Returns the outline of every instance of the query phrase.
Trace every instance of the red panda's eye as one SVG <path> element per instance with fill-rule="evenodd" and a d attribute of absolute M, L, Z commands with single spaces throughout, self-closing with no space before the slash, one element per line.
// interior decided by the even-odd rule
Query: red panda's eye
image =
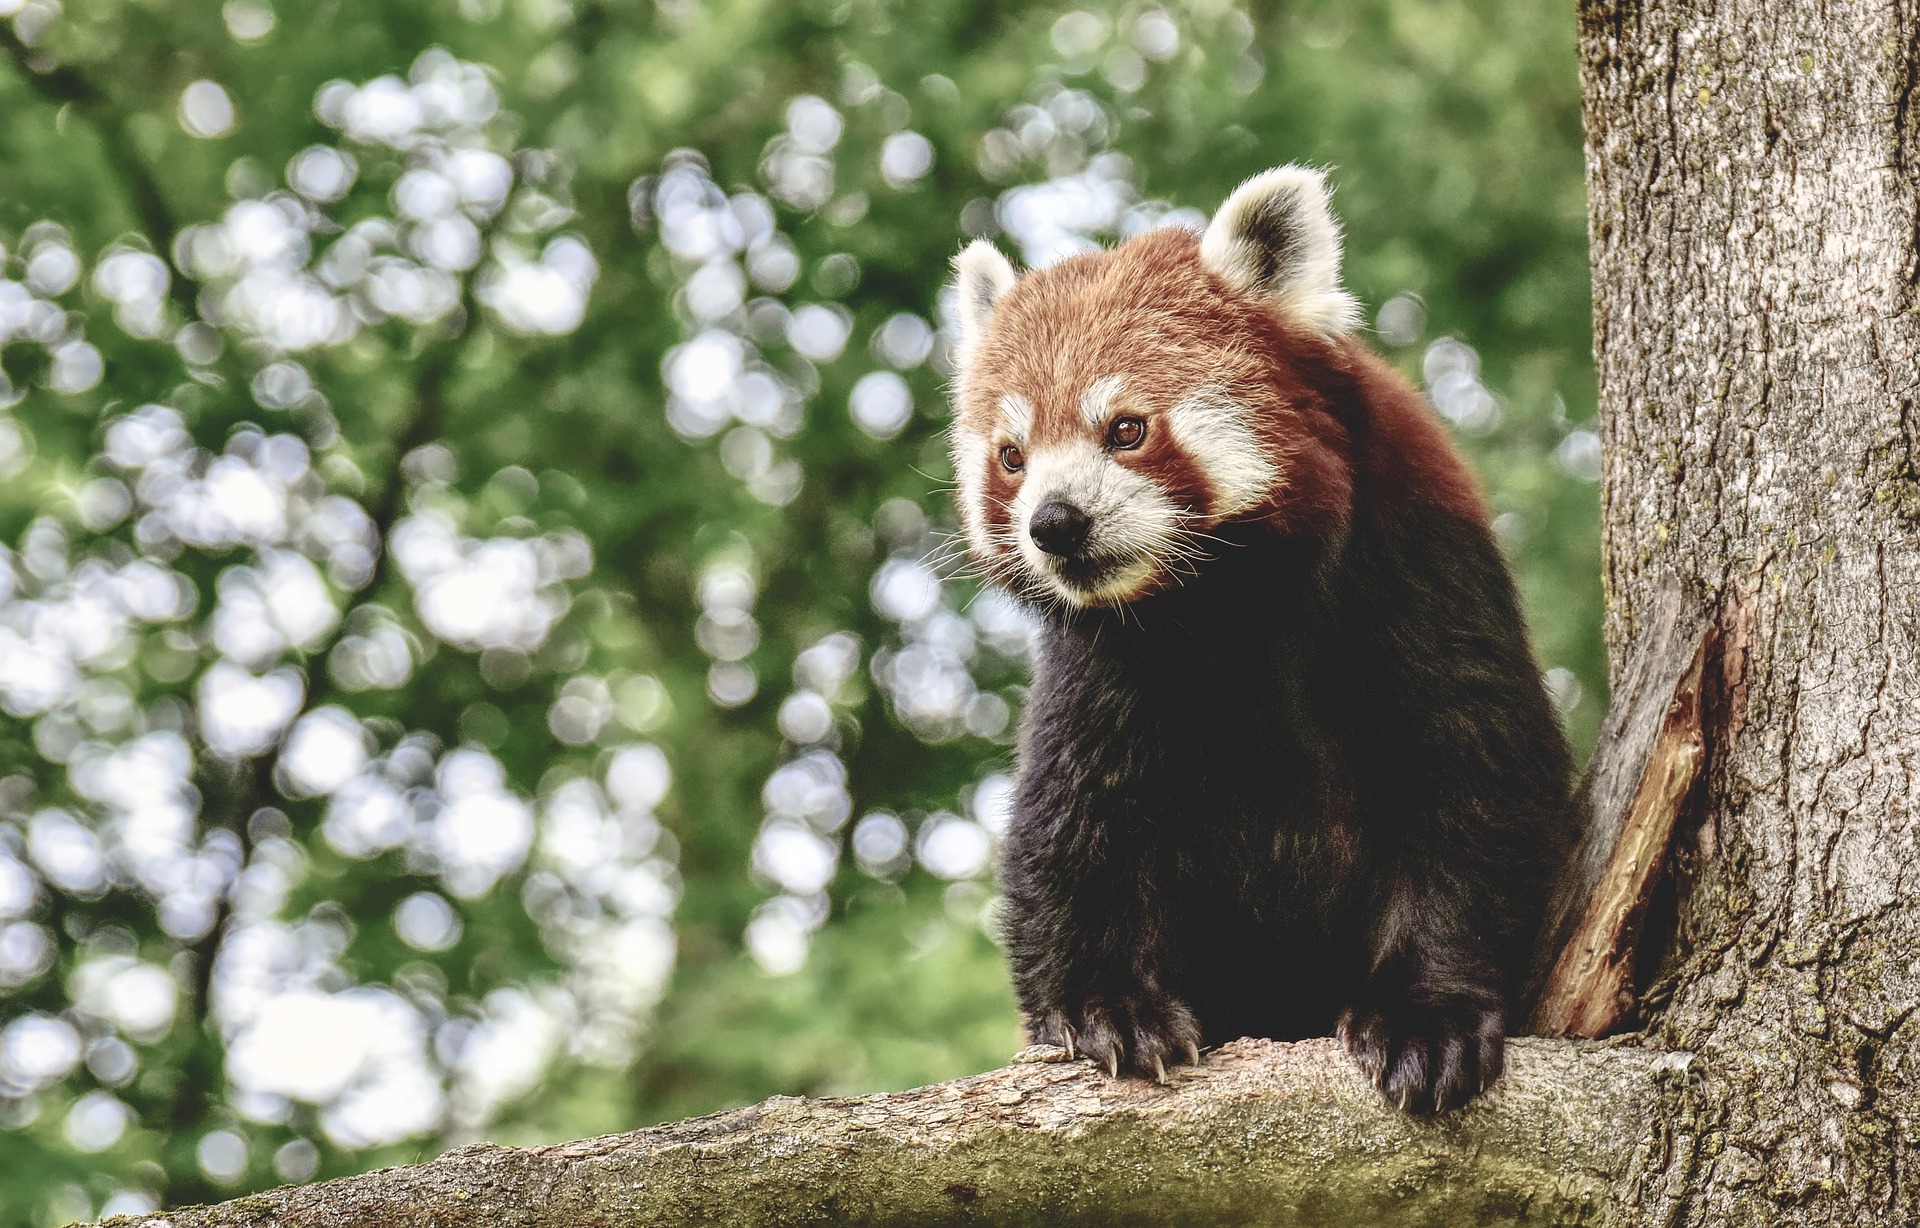
<path fill-rule="evenodd" d="M 1137 447 L 1143 441 L 1146 431 L 1146 424 L 1142 418 L 1129 416 L 1117 419 L 1112 425 L 1109 432 L 1109 444 L 1116 449 L 1129 449 Z"/>
<path fill-rule="evenodd" d="M 1007 445 L 1002 447 L 999 454 L 1002 465 L 1008 472 L 1017 472 L 1024 468 L 1024 455 L 1018 447 L 1013 445 Z"/>

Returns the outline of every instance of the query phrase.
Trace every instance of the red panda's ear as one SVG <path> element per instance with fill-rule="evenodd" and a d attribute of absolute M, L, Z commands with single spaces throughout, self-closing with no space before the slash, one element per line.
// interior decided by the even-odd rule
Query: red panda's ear
<path fill-rule="evenodd" d="M 1265 172 L 1243 183 L 1219 208 L 1203 235 L 1200 252 L 1203 263 L 1238 289 L 1270 299 L 1300 322 L 1328 336 L 1345 332 L 1360 322 L 1358 303 L 1340 286 L 1341 244 L 1340 227 L 1331 210 L 1322 172 L 1291 164 Z"/>
<path fill-rule="evenodd" d="M 1017 275 L 1012 265 L 998 249 L 985 240 L 976 240 L 965 248 L 954 261 L 957 277 L 957 322 L 959 330 L 959 350 L 963 361 L 984 335 L 996 303 L 1015 282 Z"/>

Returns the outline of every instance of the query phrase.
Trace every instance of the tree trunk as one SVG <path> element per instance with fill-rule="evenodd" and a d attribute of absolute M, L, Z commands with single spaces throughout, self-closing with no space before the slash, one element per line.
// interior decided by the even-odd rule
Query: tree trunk
<path fill-rule="evenodd" d="M 1720 621 L 1721 661 L 1708 681 L 1703 823 L 1678 849 L 1680 939 L 1663 962 L 1649 1039 L 1696 1055 L 1694 1078 L 1650 1170 L 1623 1188 L 1623 1223 L 1913 1224 L 1920 1221 L 1920 1189 L 1912 1171 L 1920 1107 L 1920 856 L 1914 824 L 1915 771 L 1920 768 L 1920 512 L 1916 228 L 1920 226 L 1920 117 L 1911 110 L 1920 73 L 1920 22 L 1911 1 L 1783 0 L 1733 5 L 1695 3 L 1583 4 L 1581 14 L 1605 481 L 1608 638 L 1616 681 L 1660 586 L 1675 580 Z"/>

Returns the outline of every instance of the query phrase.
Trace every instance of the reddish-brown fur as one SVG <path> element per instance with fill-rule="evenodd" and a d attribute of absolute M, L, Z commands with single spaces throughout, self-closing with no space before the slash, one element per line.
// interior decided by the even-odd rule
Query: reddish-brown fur
<path fill-rule="evenodd" d="M 1093 381 L 1113 374 L 1125 377 L 1126 391 L 1119 405 L 1151 418 L 1194 390 L 1218 385 L 1248 409 L 1279 480 L 1266 504 L 1235 519 L 1265 519 L 1286 531 L 1336 531 L 1347 521 L 1357 490 L 1378 510 L 1404 505 L 1434 506 L 1483 524 L 1488 514 L 1477 484 L 1437 418 L 1414 389 L 1366 346 L 1352 339 L 1330 340 L 1289 320 L 1270 303 L 1235 290 L 1200 262 L 1198 235 L 1169 227 L 1148 232 L 1108 251 L 1081 255 L 1020 277 L 995 306 L 990 326 L 970 359 L 957 428 L 989 439 L 986 519 L 999 540 L 1006 541 L 1008 509 L 1020 479 L 999 464 L 1000 447 L 1011 440 L 999 407 L 1003 394 L 1025 396 L 1035 407 L 1030 450 L 1091 429 L 1081 418 L 1079 399 Z M 1146 473 L 1181 506 L 1205 514 L 1213 499 L 1204 472 L 1175 446 L 1168 431 L 1152 431 L 1139 451 L 1115 453 L 1118 461 Z"/>
<path fill-rule="evenodd" d="M 1044 630 L 1022 718 L 1015 803 L 1002 854 L 1003 934 L 1030 1037 L 1150 1078 L 1239 1034 L 1291 1040 L 1332 1029 L 1389 1101 L 1420 1115 L 1455 1109 L 1499 1078 L 1507 1019 L 1524 1011 L 1520 984 L 1554 873 L 1577 831 L 1564 746 L 1482 498 L 1437 417 L 1410 385 L 1345 329 L 1355 307 L 1337 286 L 1337 234 L 1318 174 L 1282 167 L 1252 181 L 1217 213 L 1205 239 L 1165 230 L 1016 279 L 995 252 L 971 247 L 959 260 L 966 352 L 954 441 L 969 538 L 987 571 L 1033 602 Z M 1025 475 L 1005 473 L 996 453 L 1025 429 Z M 1146 420 L 1141 445 L 1109 433 L 1123 415 Z M 1094 382 L 1117 375 L 1119 392 L 1101 406 L 1085 399 Z"/>

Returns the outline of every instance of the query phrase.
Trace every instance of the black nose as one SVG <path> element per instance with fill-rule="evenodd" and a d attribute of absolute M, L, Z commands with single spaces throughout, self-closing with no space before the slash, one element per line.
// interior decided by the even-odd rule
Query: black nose
<path fill-rule="evenodd" d="M 1076 506 L 1058 499 L 1050 499 L 1032 513 L 1028 527 L 1032 540 L 1045 552 L 1064 557 L 1072 557 L 1081 553 L 1086 544 L 1092 523 L 1087 514 Z"/>

